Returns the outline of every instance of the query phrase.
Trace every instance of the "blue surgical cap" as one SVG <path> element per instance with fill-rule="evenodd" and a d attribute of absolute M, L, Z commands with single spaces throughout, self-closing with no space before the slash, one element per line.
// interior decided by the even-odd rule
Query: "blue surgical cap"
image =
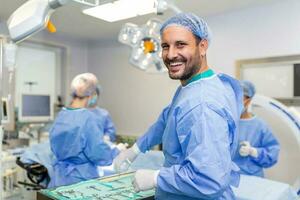
<path fill-rule="evenodd" d="M 253 98 L 254 94 L 255 96 L 256 90 L 254 84 L 249 81 L 240 81 L 242 88 L 243 88 L 244 96 L 246 96 L 250 98 Z"/>
<path fill-rule="evenodd" d="M 211 37 L 211 33 L 210 29 L 205 21 L 194 14 L 190 13 L 180 13 L 172 17 L 163 23 L 160 29 L 161 36 L 165 28 L 169 27 L 167 26 L 176 25 L 181 26 L 187 29 L 193 33 L 196 36 L 201 39 L 206 39 L 210 45 Z"/>

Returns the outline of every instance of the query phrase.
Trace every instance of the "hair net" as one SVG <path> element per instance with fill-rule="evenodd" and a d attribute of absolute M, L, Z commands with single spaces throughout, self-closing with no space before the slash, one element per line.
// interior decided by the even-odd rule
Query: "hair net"
<path fill-rule="evenodd" d="M 102 88 L 98 81 L 98 79 L 96 77 L 96 75 L 95 77 L 92 73 L 93 77 L 91 77 L 91 79 L 94 83 L 96 86 L 96 90 L 95 91 L 98 97 L 99 96 L 100 96 L 101 91 L 102 93 Z"/>
<path fill-rule="evenodd" d="M 172 25 L 176 25 L 181 26 L 187 29 L 193 33 L 193 34 L 201 39 L 206 39 L 210 45 L 211 39 L 211 33 L 210 29 L 207 24 L 203 19 L 199 17 L 194 14 L 190 13 L 180 13 L 172 17 L 163 23 L 160 29 L 161 36 L 164 30 L 164 29 Z"/>
<path fill-rule="evenodd" d="M 95 92 L 97 92 L 98 81 L 95 75 L 91 73 L 85 73 L 77 75 L 72 81 L 71 86 L 72 97 L 83 97 L 90 96 Z"/>
<path fill-rule="evenodd" d="M 242 88 L 243 88 L 244 96 L 248 96 L 249 98 L 253 98 L 254 94 L 255 96 L 256 90 L 254 84 L 249 81 L 240 81 Z"/>

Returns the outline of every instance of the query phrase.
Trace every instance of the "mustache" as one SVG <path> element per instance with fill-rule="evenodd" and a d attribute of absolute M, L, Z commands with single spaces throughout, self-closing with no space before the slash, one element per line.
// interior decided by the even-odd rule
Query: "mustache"
<path fill-rule="evenodd" d="M 182 58 L 170 59 L 166 58 L 165 61 L 166 64 L 169 64 L 173 62 L 184 62 L 187 60 Z"/>

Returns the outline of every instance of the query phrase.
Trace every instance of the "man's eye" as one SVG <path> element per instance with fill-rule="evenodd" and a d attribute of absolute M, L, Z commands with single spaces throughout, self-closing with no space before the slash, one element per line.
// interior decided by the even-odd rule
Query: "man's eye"
<path fill-rule="evenodd" d="M 185 46 L 185 43 L 179 43 L 178 42 L 177 47 L 181 48 Z"/>
<path fill-rule="evenodd" d="M 169 47 L 166 45 L 162 45 L 162 49 L 165 50 L 167 50 Z"/>

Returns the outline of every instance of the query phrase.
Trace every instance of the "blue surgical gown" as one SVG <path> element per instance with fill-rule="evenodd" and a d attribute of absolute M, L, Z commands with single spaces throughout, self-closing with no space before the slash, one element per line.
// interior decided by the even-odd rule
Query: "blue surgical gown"
<path fill-rule="evenodd" d="M 50 131 L 50 140 L 51 150 L 54 154 L 55 158 L 52 164 L 54 172 L 49 184 L 49 188 L 55 187 L 63 185 L 67 185 L 86 180 L 99 177 L 97 167 L 99 165 L 103 166 L 110 165 L 119 152 L 117 149 L 111 149 L 103 140 L 103 129 L 99 124 L 93 113 L 84 108 L 80 109 L 68 109 L 64 108 L 59 113 Z"/>
<path fill-rule="evenodd" d="M 239 141 L 248 141 L 252 147 L 256 148 L 258 152 L 258 156 L 259 157 L 255 158 L 251 156 L 243 157 L 238 154 L 235 155 L 234 161 L 240 168 L 242 174 L 259 176 L 264 177 L 263 168 L 267 168 L 273 166 L 277 161 L 280 148 L 279 143 L 273 135 L 270 129 L 261 119 L 256 116 L 253 117 L 248 119 L 241 119 L 239 127 L 240 131 L 239 132 Z"/>
<path fill-rule="evenodd" d="M 116 138 L 116 131 L 115 126 L 110 115 L 108 111 L 102 108 L 96 107 L 97 108 L 90 109 L 96 116 L 98 118 L 98 122 L 103 126 L 104 130 L 104 135 L 108 135 L 110 139 L 111 142 L 115 142 Z"/>
<path fill-rule="evenodd" d="M 238 167 L 232 162 L 231 158 L 236 151 L 237 145 L 237 124 L 242 108 L 242 90 L 237 80 L 225 75 L 220 74 L 192 82 L 184 87 L 180 86 L 177 90 L 170 105 L 165 108 L 157 120 L 142 137 L 138 139 L 137 143 L 141 151 L 145 152 L 155 145 L 162 143 L 165 158 L 164 165 L 160 170 L 157 181 L 157 186 L 155 195 L 156 199 L 188 200 L 197 199 L 235 199 L 230 185 L 238 186 L 239 180 Z"/>

